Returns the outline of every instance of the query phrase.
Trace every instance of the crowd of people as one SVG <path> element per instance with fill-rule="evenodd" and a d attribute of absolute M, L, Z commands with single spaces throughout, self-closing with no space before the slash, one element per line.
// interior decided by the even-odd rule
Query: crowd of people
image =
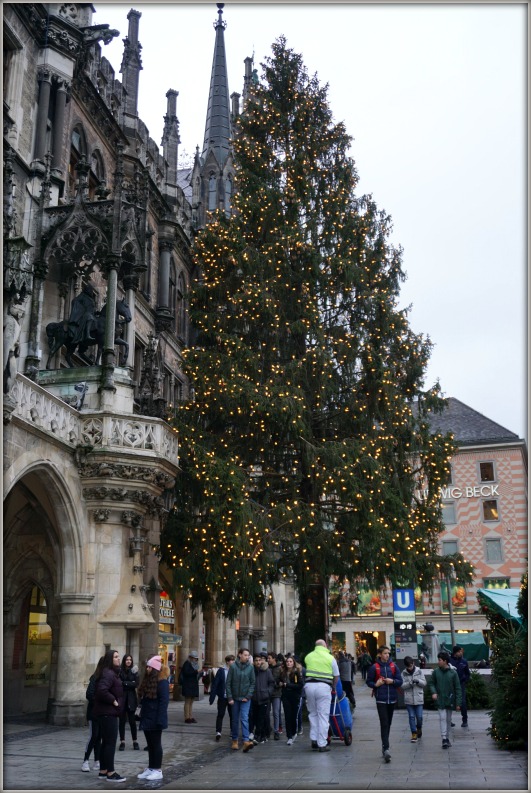
<path fill-rule="evenodd" d="M 224 718 L 228 714 L 231 749 L 248 753 L 254 746 L 284 737 L 290 747 L 302 732 L 303 707 L 308 713 L 311 749 L 321 752 L 329 751 L 331 702 L 337 688 L 353 712 L 356 705 L 354 690 L 356 663 L 350 654 L 340 651 L 334 657 L 324 640 L 318 640 L 302 662 L 296 654 L 257 653 L 253 658 L 247 648 L 239 648 L 236 658 L 232 653 L 225 656 L 225 665 L 216 670 L 210 669 L 204 686 L 211 706 L 217 701 L 215 740 L 221 740 Z M 93 769 L 98 771 L 100 777 L 112 782 L 127 781 L 115 768 L 115 751 L 119 735 L 119 752 L 125 749 L 126 724 L 130 728 L 133 750 L 139 750 L 138 732 L 144 732 L 149 763 L 137 778 L 149 781 L 162 780 L 162 731 L 168 727 L 169 684 L 170 670 L 159 654 L 147 659 L 142 679 L 131 655 L 126 653 L 121 660 L 117 650 L 109 650 L 99 660 L 86 691 L 89 734 L 81 771 L 90 771 L 90 755 L 94 755 Z M 389 647 L 380 646 L 374 663 L 367 651 L 360 653 L 357 665 L 374 698 L 380 726 L 383 758 L 387 764 L 391 760 L 390 732 L 399 689 L 403 692 L 413 744 L 422 738 L 424 691 L 426 687 L 439 712 L 442 748 L 448 748 L 453 711 L 461 711 L 463 729 L 467 728 L 466 687 L 471 674 L 462 647 L 456 644 L 451 655 L 445 651 L 439 652 L 437 665 L 428 682 L 421 666 L 407 655 L 402 672 L 391 659 Z M 194 701 L 199 697 L 199 682 L 205 679 L 205 670 L 199 667 L 198 654 L 192 650 L 179 671 L 178 681 L 184 700 L 184 723 L 198 723 L 192 714 Z"/>

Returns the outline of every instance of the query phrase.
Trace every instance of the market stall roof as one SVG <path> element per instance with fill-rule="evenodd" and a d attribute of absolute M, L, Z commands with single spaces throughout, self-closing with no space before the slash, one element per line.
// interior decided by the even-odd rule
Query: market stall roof
<path fill-rule="evenodd" d="M 485 605 L 492 609 L 505 618 L 515 621 L 517 624 L 522 625 L 523 621 L 517 609 L 517 603 L 520 592 L 520 588 L 510 588 L 506 589 L 479 589 L 477 592 L 478 599 L 481 605 Z"/>

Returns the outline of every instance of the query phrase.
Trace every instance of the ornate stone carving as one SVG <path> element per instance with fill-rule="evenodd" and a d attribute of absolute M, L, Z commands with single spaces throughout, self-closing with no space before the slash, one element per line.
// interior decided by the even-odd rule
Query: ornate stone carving
<path fill-rule="evenodd" d="M 83 497 L 88 501 L 94 500 L 107 501 L 118 501 L 138 503 L 146 508 L 146 514 L 151 516 L 160 514 L 164 507 L 163 500 L 144 491 L 128 490 L 124 488 L 119 488 L 103 486 L 97 486 L 90 488 L 83 488 Z"/>
<path fill-rule="evenodd" d="M 111 510 L 109 509 L 95 509 L 92 513 L 94 521 L 98 523 L 102 522 L 106 522 L 109 518 Z"/>
<path fill-rule="evenodd" d="M 111 478 L 117 478 L 141 481 L 151 484 L 153 484 L 162 489 L 170 487 L 175 481 L 173 477 L 159 470 L 145 466 L 103 462 L 99 463 L 84 463 L 79 469 L 79 475 L 83 478 L 96 478 L 100 477 Z"/>

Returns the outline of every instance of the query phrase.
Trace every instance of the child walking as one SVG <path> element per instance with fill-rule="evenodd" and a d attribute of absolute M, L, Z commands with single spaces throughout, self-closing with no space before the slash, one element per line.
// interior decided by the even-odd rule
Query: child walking
<path fill-rule="evenodd" d="M 429 690 L 438 708 L 443 749 L 449 748 L 451 744 L 449 739 L 453 709 L 460 710 L 461 702 L 461 686 L 457 672 L 454 667 L 449 664 L 450 656 L 448 652 L 441 650 L 438 654 L 438 666 L 433 670 L 429 684 Z"/>

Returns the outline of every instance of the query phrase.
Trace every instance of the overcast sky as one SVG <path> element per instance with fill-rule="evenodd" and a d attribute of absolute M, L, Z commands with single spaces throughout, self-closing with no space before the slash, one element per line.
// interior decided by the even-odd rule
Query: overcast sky
<path fill-rule="evenodd" d="M 307 70 L 329 85 L 329 101 L 336 121 L 344 121 L 353 141 L 351 150 L 360 178 L 358 193 L 371 193 L 377 205 L 393 217 L 393 243 L 404 248 L 403 265 L 408 277 L 402 288 L 402 305 L 411 305 L 410 322 L 414 332 L 428 334 L 435 345 L 424 385 L 429 386 L 439 378 L 444 395 L 455 397 L 515 433 L 527 439 L 527 258 L 526 59 L 526 4 L 474 4 L 228 3 L 224 10 L 229 92 L 242 92 L 245 57 L 253 55 L 258 72 L 274 41 L 284 34 L 289 47 L 302 54 Z M 143 67 L 140 77 L 139 114 L 160 146 L 168 88 L 178 90 L 177 113 L 180 123 L 181 151 L 193 155 L 196 144 L 202 149 L 217 16 L 216 2 L 108 4 L 95 2 L 94 24 L 108 23 L 122 34 L 103 50 L 118 78 L 131 6 L 142 13 L 139 30 Z"/>

